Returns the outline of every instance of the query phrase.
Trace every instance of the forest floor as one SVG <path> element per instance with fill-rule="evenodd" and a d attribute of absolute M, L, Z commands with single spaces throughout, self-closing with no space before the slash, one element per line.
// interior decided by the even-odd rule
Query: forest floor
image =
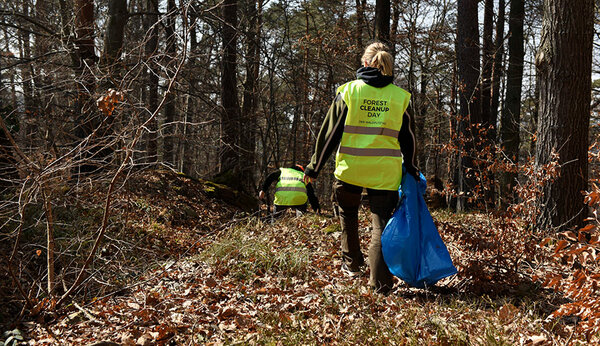
<path fill-rule="evenodd" d="M 82 296 L 60 313 L 23 322 L 16 326 L 30 344 L 92 344 L 103 341 L 126 345 L 233 344 L 468 344 L 529 344 L 533 345 L 568 344 L 581 338 L 576 331 L 576 320 L 567 318 L 557 319 L 548 317 L 565 299 L 530 278 L 540 266 L 532 262 L 506 258 L 524 251 L 516 243 L 527 241 L 517 237 L 514 244 L 498 244 L 498 230 L 506 228 L 506 221 L 479 214 L 454 215 L 441 210 L 433 213 L 440 232 L 460 273 L 427 290 L 411 288 L 398 280 L 391 295 L 383 296 L 368 290 L 368 271 L 358 278 L 347 277 L 341 272 L 339 250 L 341 234 L 338 221 L 331 215 L 288 215 L 272 223 L 270 218 L 243 212 L 229 202 L 213 198 L 215 188 L 181 176 L 155 172 L 137 178 L 128 190 L 119 192 L 118 212 L 129 214 L 120 238 L 146 239 L 126 254 L 114 252 L 134 266 L 146 266 L 119 282 L 104 280 L 104 287 L 93 296 Z M 362 248 L 366 255 L 369 241 L 367 209 L 361 208 L 360 219 Z M 123 242 L 114 236 L 106 244 L 118 249 Z"/>

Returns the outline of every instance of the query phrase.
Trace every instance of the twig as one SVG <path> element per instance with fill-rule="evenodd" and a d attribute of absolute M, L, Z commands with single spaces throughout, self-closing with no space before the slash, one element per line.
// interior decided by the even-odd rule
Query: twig
<path fill-rule="evenodd" d="M 93 315 L 78 304 L 74 302 L 73 305 L 79 310 L 90 320 L 97 323 L 101 324 L 102 322 L 95 318 Z"/>

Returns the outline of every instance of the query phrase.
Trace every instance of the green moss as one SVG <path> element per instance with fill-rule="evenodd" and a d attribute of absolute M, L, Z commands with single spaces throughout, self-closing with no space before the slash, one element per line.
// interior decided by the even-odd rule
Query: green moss
<path fill-rule="evenodd" d="M 328 226 L 323 229 L 323 232 L 327 234 L 331 234 L 337 232 L 341 232 L 341 226 L 338 224 L 340 223 L 334 223 Z"/>

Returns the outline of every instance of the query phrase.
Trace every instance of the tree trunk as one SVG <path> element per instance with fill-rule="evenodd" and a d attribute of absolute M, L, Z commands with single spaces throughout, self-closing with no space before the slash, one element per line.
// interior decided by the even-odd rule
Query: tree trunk
<path fill-rule="evenodd" d="M 33 105 L 33 96 L 32 77 L 34 74 L 32 70 L 32 64 L 23 64 L 21 67 L 21 74 L 24 105 L 26 115 L 29 116 L 34 112 Z M 29 32 L 25 30 L 19 30 L 19 35 L 21 46 L 21 58 L 26 59 L 32 59 L 31 50 L 31 38 Z M 30 16 L 29 0 L 22 0 L 22 11 L 25 16 Z M 23 21 L 22 25 L 27 28 L 27 24 Z"/>
<path fill-rule="evenodd" d="M 389 45 L 390 43 L 390 0 L 376 0 L 375 19 L 375 39 Z"/>
<path fill-rule="evenodd" d="M 94 4 L 93 0 L 76 0 L 76 30 L 76 44 L 78 56 L 78 66 L 76 66 L 76 71 L 80 77 L 78 85 L 78 103 L 77 114 L 84 117 L 87 115 L 82 113 L 88 110 L 84 107 L 91 107 L 91 97 L 95 90 L 95 83 L 91 68 L 96 65 L 97 57 L 95 53 L 94 34 Z M 87 118 L 84 122 L 79 124 L 84 130 L 85 135 L 89 134 L 93 128 L 93 124 Z"/>
<path fill-rule="evenodd" d="M 363 65 L 361 60 L 363 53 L 363 42 L 362 38 L 364 27 L 364 0 L 355 0 L 356 18 L 357 22 L 355 28 L 356 55 L 356 63 L 357 68 Z"/>
<path fill-rule="evenodd" d="M 493 24 L 494 4 L 494 0 L 485 0 L 484 7 L 484 16 L 483 39 L 482 59 L 481 96 L 482 113 L 481 114 L 484 125 L 490 125 L 491 97 L 491 77 L 492 73 L 494 48 L 493 41 Z"/>
<path fill-rule="evenodd" d="M 396 48 L 398 37 L 398 28 L 400 13 L 400 0 L 392 0 L 392 14 L 390 34 L 390 48 L 394 57 L 396 56 L 397 48 Z"/>
<path fill-rule="evenodd" d="M 150 13 L 144 19 L 144 30 L 147 35 L 145 45 L 145 53 L 149 68 L 147 70 L 148 82 L 148 97 L 146 101 L 148 106 L 148 116 L 155 112 L 158 106 L 158 95 L 159 79 L 158 75 L 159 71 L 156 63 L 153 57 L 157 54 L 158 44 L 158 0 L 146 0 L 146 11 Z M 158 160 L 158 123 L 156 117 L 148 124 L 149 130 L 147 141 L 147 151 L 148 163 L 156 163 Z"/>
<path fill-rule="evenodd" d="M 480 178 L 481 186 L 485 187 L 483 195 L 487 208 L 492 209 L 495 204 L 495 183 L 494 173 L 486 168 L 490 165 L 484 161 L 491 161 L 495 159 L 496 153 L 494 147 L 495 141 L 495 137 L 493 129 L 497 124 L 491 122 L 491 103 L 493 60 L 494 51 L 493 36 L 493 26 L 494 0 L 485 0 L 484 7 L 484 19 L 483 38 L 481 84 L 481 109 L 482 127 L 486 136 L 478 139 L 477 147 L 477 151 L 482 157 L 487 155 L 487 159 L 479 163 Z"/>
<path fill-rule="evenodd" d="M 255 151 L 256 143 L 257 124 L 256 112 L 258 97 L 258 86 L 260 62 L 260 28 L 262 24 L 262 12 L 263 0 L 254 0 L 250 2 L 247 14 L 249 18 L 249 26 L 246 37 L 246 77 L 244 83 L 244 89 L 241 113 L 242 120 L 241 124 L 243 128 L 239 129 L 242 141 L 242 161 L 245 162 L 241 173 L 244 180 L 243 184 L 246 188 L 255 187 L 255 181 L 254 176 L 256 155 Z"/>
<path fill-rule="evenodd" d="M 505 8 L 505 0 L 499 0 L 498 5 L 498 17 L 496 25 L 496 31 L 494 55 L 493 60 L 492 81 L 491 104 L 489 124 L 494 125 L 490 134 L 490 138 L 495 142 L 497 138 L 496 126 L 498 118 L 498 112 L 500 96 L 500 87 L 503 76 L 504 43 Z"/>
<path fill-rule="evenodd" d="M 198 54 L 197 23 L 197 19 L 196 14 L 192 11 L 190 18 L 190 51 L 188 61 L 188 71 L 190 71 L 185 118 L 183 126 L 183 137 L 180 143 L 179 153 L 179 157 L 181 161 L 179 169 L 184 173 L 191 176 L 197 176 L 194 171 L 196 152 L 195 140 L 198 132 L 196 126 L 192 125 L 188 125 L 188 122 L 195 123 L 198 118 L 196 112 L 197 112 L 195 98 L 192 96 L 197 88 L 198 80 L 196 73 L 196 66 L 197 62 L 196 55 Z"/>
<path fill-rule="evenodd" d="M 221 139 L 220 172 L 223 173 L 230 171 L 237 170 L 239 163 L 239 157 L 237 149 L 238 140 L 238 125 L 240 109 L 238 104 L 237 81 L 237 35 L 236 31 L 237 25 L 237 0 L 225 0 L 222 5 L 224 22 L 222 28 L 223 49 L 221 79 L 221 98 L 222 106 L 221 129 Z"/>
<path fill-rule="evenodd" d="M 163 125 L 163 162 L 175 167 L 174 146 L 174 134 L 178 132 L 175 128 L 174 124 L 176 108 L 175 107 L 175 96 L 173 92 L 166 92 L 165 97 L 164 115 L 165 121 Z M 175 77 L 174 71 L 176 63 L 176 47 L 175 22 L 177 8 L 174 0 L 168 0 L 167 5 L 167 12 L 165 29 L 166 43 L 166 47 L 165 51 L 168 64 L 166 71 L 166 76 L 169 80 Z"/>
<path fill-rule="evenodd" d="M 110 66 L 116 63 L 120 58 L 122 47 L 123 46 L 124 32 L 128 19 L 127 0 L 109 0 L 108 7 L 108 18 L 106 28 L 104 52 L 101 63 L 106 66 Z"/>
<path fill-rule="evenodd" d="M 480 68 L 479 47 L 478 12 L 478 0 L 458 0 L 457 27 L 456 49 L 457 55 L 458 79 L 460 107 L 458 130 L 459 137 L 465 140 L 459 146 L 458 183 L 458 190 L 457 211 L 465 211 L 470 207 L 476 183 L 473 170 L 474 140 L 477 140 L 476 135 L 471 130 L 471 125 L 481 123 L 479 90 L 478 89 Z"/>
<path fill-rule="evenodd" d="M 24 114 L 21 116 L 20 137 L 26 151 L 33 147 L 33 139 L 39 130 L 34 126 L 31 125 L 37 115 L 41 114 L 39 107 L 41 103 L 35 102 L 34 91 L 34 85 L 32 85 L 32 81 L 36 74 L 33 68 L 33 63 L 21 65 L 21 77 L 23 97 Z M 21 30 L 19 35 L 21 50 L 21 57 L 24 59 L 31 59 L 31 45 L 29 31 Z M 22 0 L 22 10 L 24 15 L 30 16 L 29 0 Z M 26 21 L 23 21 L 22 26 L 27 27 Z"/>
<path fill-rule="evenodd" d="M 521 94 L 522 88 L 524 49 L 524 37 L 523 33 L 524 13 L 524 0 L 511 0 L 509 20 L 509 40 L 508 44 L 509 54 L 506 90 L 506 97 L 502 113 L 501 121 L 500 134 L 501 147 L 505 156 L 517 166 L 519 161 L 520 132 Z M 500 180 L 501 208 L 505 208 L 513 199 L 512 194 L 518 176 L 516 171 L 503 172 Z"/>
<path fill-rule="evenodd" d="M 552 152 L 559 154 L 560 176 L 555 180 L 544 187 L 541 203 L 542 210 L 537 220 L 537 226 L 543 229 L 554 227 L 560 230 L 582 225 L 587 213 L 582 192 L 587 186 L 588 167 L 587 162 L 591 93 L 592 56 L 594 0 L 571 1 L 567 0 L 545 0 L 540 49 L 536 56 L 536 64 L 540 78 L 540 102 L 537 145 L 536 152 L 536 166 L 540 170 L 553 160 Z"/>
<path fill-rule="evenodd" d="M 94 97 L 96 86 L 93 70 L 98 59 L 95 53 L 95 45 L 94 0 L 75 0 L 75 13 L 76 15 L 75 26 L 76 65 L 74 69 L 77 77 L 77 97 L 75 105 L 76 127 L 74 133 L 81 140 L 89 136 L 101 123 L 101 118 L 96 108 Z M 102 150 L 98 143 L 100 136 L 95 138 L 88 144 L 88 148 L 83 153 L 84 163 L 78 167 L 79 173 L 90 173 L 100 168 L 96 157 L 92 163 L 92 159 Z"/>

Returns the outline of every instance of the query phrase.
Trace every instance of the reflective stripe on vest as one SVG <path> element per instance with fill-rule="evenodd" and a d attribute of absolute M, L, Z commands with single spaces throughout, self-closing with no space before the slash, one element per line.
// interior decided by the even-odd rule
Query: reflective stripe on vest
<path fill-rule="evenodd" d="M 398 157 L 402 157 L 402 153 L 400 149 L 389 149 L 367 148 L 359 148 L 343 147 L 339 147 L 339 153 L 352 155 L 357 156 L 385 156 Z"/>
<path fill-rule="evenodd" d="M 281 174 L 276 186 L 274 204 L 284 206 L 298 206 L 306 204 L 308 200 L 306 186 L 303 181 L 303 172 L 290 168 L 280 168 Z"/>
<path fill-rule="evenodd" d="M 343 134 L 336 157 L 336 169 L 334 174 L 339 180 L 352 184 L 378 190 L 397 190 L 400 184 L 402 176 L 402 156 L 398 138 L 403 116 L 410 99 L 410 94 L 404 90 L 392 84 L 379 88 L 370 86 L 359 79 L 342 85 L 338 90 L 348 108 Z"/>
<path fill-rule="evenodd" d="M 276 192 L 283 191 L 293 191 L 306 193 L 306 188 L 302 187 L 278 187 L 280 188 L 276 188 Z"/>
<path fill-rule="evenodd" d="M 381 135 L 393 137 L 398 139 L 399 131 L 394 130 L 386 128 L 374 127 L 366 127 L 346 125 L 344 129 L 344 133 L 364 134 L 375 135 Z"/>

